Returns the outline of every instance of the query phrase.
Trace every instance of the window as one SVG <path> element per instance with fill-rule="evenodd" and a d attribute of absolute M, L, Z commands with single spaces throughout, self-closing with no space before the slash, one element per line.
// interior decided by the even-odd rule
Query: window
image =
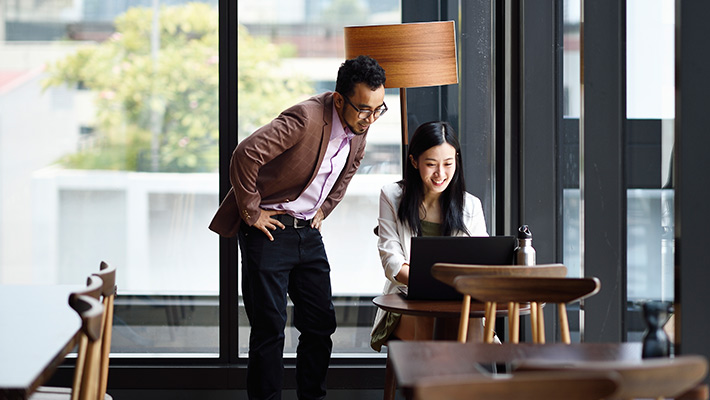
<path fill-rule="evenodd" d="M 0 4 L 0 44 L 0 221 L 0 283 L 80 284 L 105 261 L 118 267 L 118 288 L 112 344 L 114 355 L 215 357 L 219 354 L 218 319 L 219 262 L 217 237 L 206 229 L 218 200 L 218 10 L 216 1 L 194 2 L 183 1 L 153 2 L 154 6 L 126 6 L 137 2 L 80 2 L 70 1 L 28 2 L 13 0 Z"/>
<path fill-rule="evenodd" d="M 568 268 L 568 275 L 578 277 L 582 275 L 581 266 L 581 257 L 582 245 L 580 220 L 581 216 L 581 200 L 579 180 L 579 120 L 581 109 L 580 60 L 580 38 L 581 4 L 580 0 L 564 0 L 563 7 L 563 108 L 562 122 L 560 126 L 561 144 L 561 153 L 559 167 L 562 171 L 561 175 L 562 185 L 563 241 L 563 262 Z"/>
<path fill-rule="evenodd" d="M 315 94 L 334 90 L 337 71 L 345 56 L 343 26 L 373 24 L 389 24 L 401 22 L 400 0 L 374 1 L 295 2 L 287 0 L 261 1 L 253 0 L 238 2 L 239 33 L 238 66 L 239 93 L 239 137 L 243 138 L 278 115 L 283 109 Z M 373 230 L 377 223 L 379 191 L 383 185 L 401 179 L 399 98 L 397 90 L 386 89 L 385 100 L 390 110 L 372 126 L 368 134 L 366 154 L 357 173 L 353 178 L 344 199 L 323 224 L 322 232 L 331 267 L 331 279 L 338 326 L 333 338 L 333 357 L 375 356 L 369 345 L 369 335 L 375 311 L 370 299 L 382 292 L 384 279 Z M 250 326 L 240 301 L 239 320 L 239 357 L 247 357 Z M 284 353 L 294 357 L 298 333 L 288 320 Z"/>
<path fill-rule="evenodd" d="M 673 301 L 673 258 L 673 192 L 671 171 L 674 131 L 674 2 L 665 0 L 647 1 L 628 0 L 625 4 L 625 50 L 624 93 L 626 113 L 623 117 L 622 149 L 624 164 L 619 184 L 623 187 L 624 199 L 604 199 L 608 202 L 607 215 L 615 215 L 616 203 L 625 213 L 625 256 L 621 263 L 626 269 L 625 274 L 610 274 L 608 278 L 626 277 L 624 290 L 618 292 L 625 302 L 626 313 L 619 328 L 625 330 L 621 336 L 629 340 L 640 340 L 645 327 L 640 314 L 640 303 L 651 300 Z M 561 146 L 560 164 L 563 189 L 563 261 L 574 271 L 580 271 L 585 251 L 589 252 L 589 243 L 598 242 L 599 238 L 583 238 L 584 222 L 583 200 L 579 190 L 579 180 L 584 171 L 579 159 L 592 160 L 589 154 L 580 155 L 580 115 L 599 115 L 599 105 L 586 105 L 587 110 L 581 111 L 582 93 L 580 74 L 580 32 L 581 10 L 584 3 L 577 0 L 566 0 L 563 4 L 563 87 L 563 117 L 560 130 Z M 615 101 L 613 88 L 605 88 L 604 96 L 596 92 L 596 100 L 609 102 Z M 617 80 L 608 70 L 594 72 L 608 81 Z M 599 191 L 601 182 L 587 181 L 587 191 Z M 595 141 L 609 141 L 613 147 L 615 138 L 599 138 L 599 132 L 590 132 Z M 608 163 L 616 159 L 611 156 L 594 159 L 591 163 Z M 597 63 L 602 54 L 594 50 L 588 57 L 597 57 Z M 609 55 L 609 60 L 604 60 L 608 65 L 620 61 Z M 617 246 L 616 240 L 612 240 L 608 248 Z M 614 54 L 608 48 L 606 54 Z M 597 215 L 600 220 L 607 216 Z"/>
<path fill-rule="evenodd" d="M 649 1 L 627 0 L 627 64 L 626 68 L 627 80 L 627 215 L 628 221 L 627 244 L 627 290 L 630 311 L 639 314 L 641 303 L 652 300 L 670 303 L 674 300 L 674 193 L 671 167 L 674 143 L 675 103 L 675 69 L 674 65 L 675 15 L 674 2 L 669 0 L 657 0 Z M 629 326 L 629 340 L 640 340 L 645 328 L 644 324 Z M 641 319 L 629 317 L 630 321 Z"/>

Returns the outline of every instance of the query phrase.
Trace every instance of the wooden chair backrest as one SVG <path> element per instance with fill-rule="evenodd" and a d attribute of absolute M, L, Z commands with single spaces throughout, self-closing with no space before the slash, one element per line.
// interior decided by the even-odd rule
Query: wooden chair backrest
<path fill-rule="evenodd" d="M 104 308 L 100 301 L 88 295 L 72 293 L 69 298 L 70 305 L 80 316 L 82 323 L 80 338 L 80 343 L 75 370 L 75 377 L 71 395 L 71 400 L 96 400 L 99 387 L 98 374 L 102 328 Z"/>
<path fill-rule="evenodd" d="M 528 360 L 519 364 L 516 371 L 576 371 L 587 372 L 614 371 L 621 377 L 619 389 L 613 399 L 657 398 L 679 398 L 685 393 L 693 389 L 704 380 L 708 373 L 708 360 L 702 355 L 681 355 L 673 358 L 660 358 L 646 359 L 636 362 L 620 362 L 606 361 L 575 363 L 562 363 L 549 360 Z"/>
<path fill-rule="evenodd" d="M 103 280 L 104 284 L 102 288 L 102 295 L 105 297 L 114 296 L 116 293 L 116 266 L 111 266 L 105 262 L 102 261 L 100 264 L 100 271 L 91 275 L 100 277 Z"/>
<path fill-rule="evenodd" d="M 466 264 L 437 263 L 432 266 L 431 273 L 437 279 L 453 287 L 454 281 L 459 276 L 512 276 L 535 277 L 565 277 L 568 269 L 562 264 L 540 264 L 532 266 L 510 265 L 488 265 Z M 458 341 L 465 342 L 468 334 L 468 328 L 471 296 L 464 294 L 459 325 Z M 518 343 L 518 325 L 519 303 L 508 302 L 509 330 L 511 334 L 511 342 Z M 487 341 L 492 341 L 492 319 L 495 314 L 493 304 L 485 301 L 486 321 L 490 321 L 484 335 Z"/>
<path fill-rule="evenodd" d="M 514 301 L 519 302 L 562 303 L 567 304 L 594 295 L 600 290 L 600 281 L 596 278 L 559 278 L 517 277 L 475 277 L 463 276 L 455 279 L 455 286 L 460 292 L 468 294 L 479 301 L 502 302 Z"/>
<path fill-rule="evenodd" d="M 503 303 L 514 304 L 531 303 L 531 317 L 533 341 L 537 343 L 545 343 L 544 325 L 544 317 L 542 311 L 542 303 L 557 303 L 560 322 L 560 331 L 563 343 L 571 343 L 567 317 L 566 304 L 575 301 L 594 295 L 600 290 L 600 281 L 596 278 L 575 278 L 525 277 L 511 276 L 507 277 L 493 276 L 461 276 L 454 279 L 454 287 L 460 292 L 473 298 L 491 305 L 490 315 L 495 315 L 496 303 Z M 493 320 L 487 320 L 485 325 L 484 342 L 492 342 Z M 510 319 L 516 322 L 518 313 L 516 307 Z M 518 329 L 511 328 L 511 334 L 517 334 Z"/>
<path fill-rule="evenodd" d="M 114 302 L 117 291 L 116 280 L 116 268 L 103 261 L 100 264 L 100 271 L 94 275 L 100 277 L 103 281 L 102 294 L 103 304 L 106 311 L 104 316 L 103 325 L 103 336 L 101 347 L 99 375 L 99 379 L 100 383 L 98 395 L 98 399 L 103 399 L 106 394 L 109 368 L 109 359 L 112 336 Z"/>
<path fill-rule="evenodd" d="M 540 264 L 532 266 L 510 265 L 488 265 L 466 264 L 437 263 L 432 266 L 431 273 L 435 278 L 451 286 L 454 286 L 454 279 L 460 276 L 512 276 L 535 277 L 565 277 L 567 274 L 567 267 L 562 264 Z"/>
<path fill-rule="evenodd" d="M 596 400 L 605 399 L 612 395 L 617 390 L 619 379 L 613 372 L 580 373 L 556 371 L 542 373 L 528 372 L 493 378 L 485 375 L 445 377 L 430 378 L 421 382 L 414 387 L 414 400 L 492 400 L 515 399 L 538 400 Z"/>
<path fill-rule="evenodd" d="M 92 275 L 87 277 L 87 281 L 86 288 L 72 293 L 75 295 L 85 295 L 101 301 L 102 291 L 103 293 L 104 281 L 98 275 Z"/>
<path fill-rule="evenodd" d="M 72 386 L 72 399 L 77 399 L 79 396 L 85 365 L 86 358 L 85 357 L 88 348 L 89 340 L 87 333 L 83 333 L 80 337 L 78 346 L 77 357 Z M 87 279 L 87 284 L 86 288 L 72 293 L 70 297 L 70 305 L 78 300 L 75 300 L 81 296 L 87 296 L 99 301 L 103 287 L 103 280 L 97 276 L 89 276 Z M 98 325 L 99 330 L 98 334 L 100 334 L 101 324 Z M 91 333 L 95 336 L 97 332 Z"/>

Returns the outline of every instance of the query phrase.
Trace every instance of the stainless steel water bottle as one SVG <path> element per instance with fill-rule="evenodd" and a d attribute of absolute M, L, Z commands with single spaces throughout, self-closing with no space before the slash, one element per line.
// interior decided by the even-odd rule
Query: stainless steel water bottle
<path fill-rule="evenodd" d="M 515 263 L 518 265 L 536 265 L 536 252 L 532 245 L 532 234 L 528 225 L 523 225 L 519 228 L 517 238 L 518 246 L 515 251 Z"/>

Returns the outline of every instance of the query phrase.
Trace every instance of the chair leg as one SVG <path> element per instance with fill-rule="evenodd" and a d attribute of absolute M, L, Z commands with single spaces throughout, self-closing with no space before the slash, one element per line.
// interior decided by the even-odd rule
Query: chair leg
<path fill-rule="evenodd" d="M 90 400 L 97 399 L 99 387 L 98 374 L 98 370 L 96 367 L 100 361 L 100 341 L 96 341 L 88 344 L 85 364 L 81 384 L 81 388 L 79 398 L 79 400 Z"/>
<path fill-rule="evenodd" d="M 495 302 L 491 302 L 490 309 L 490 316 L 486 318 L 485 324 L 484 337 L 484 343 L 493 343 L 494 329 L 496 310 L 497 306 Z"/>
<path fill-rule="evenodd" d="M 483 342 L 486 343 L 487 333 L 488 321 L 492 318 L 491 307 L 494 303 L 490 302 L 486 302 L 484 305 L 484 321 L 483 338 Z"/>
<path fill-rule="evenodd" d="M 458 336 L 458 342 L 465 343 L 467 339 L 470 308 L 471 299 L 469 295 L 464 295 L 461 312 L 459 325 Z"/>
<path fill-rule="evenodd" d="M 383 400 L 394 400 L 395 398 L 396 386 L 396 382 L 395 377 L 391 363 L 388 355 L 386 363 L 385 378 L 384 395 Z"/>
<path fill-rule="evenodd" d="M 538 326 L 537 331 L 538 339 L 538 343 L 542 344 L 546 344 L 545 343 L 544 317 L 541 303 L 536 303 L 537 307 L 537 316 Z"/>
<path fill-rule="evenodd" d="M 98 398 L 103 399 L 106 393 L 109 368 L 109 360 L 110 348 L 112 337 L 113 316 L 114 300 L 114 295 L 105 297 L 104 302 L 105 310 L 103 335 L 101 341 L 101 363 L 99 371 L 99 389 Z"/>
<path fill-rule="evenodd" d="M 83 372 L 86 360 L 86 354 L 88 350 L 88 338 L 84 335 L 82 335 L 80 341 L 78 351 L 77 350 L 78 357 L 76 361 L 73 381 L 71 395 L 71 400 L 78 400 L 81 389 L 82 380 Z"/>
<path fill-rule="evenodd" d="M 532 337 L 533 343 L 539 343 L 538 332 L 538 324 L 537 307 L 537 303 L 535 302 L 531 302 L 530 305 L 530 313 L 531 323 Z"/>
<path fill-rule="evenodd" d="M 562 342 L 567 344 L 571 344 L 571 339 L 569 329 L 568 319 L 566 309 L 566 305 L 563 303 L 558 304 L 558 309 L 560 325 L 560 330 Z"/>
<path fill-rule="evenodd" d="M 509 308 L 509 339 L 511 343 L 519 343 L 519 303 L 514 302 L 510 302 L 508 306 Z"/>
<path fill-rule="evenodd" d="M 484 305 L 484 317 L 486 320 L 490 318 L 491 314 L 491 302 L 486 302 Z"/>

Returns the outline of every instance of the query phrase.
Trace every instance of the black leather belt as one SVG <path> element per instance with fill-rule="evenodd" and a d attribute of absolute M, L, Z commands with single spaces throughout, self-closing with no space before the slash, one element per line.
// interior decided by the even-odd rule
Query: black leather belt
<path fill-rule="evenodd" d="M 271 218 L 278 220 L 282 223 L 287 227 L 292 227 L 297 229 L 306 227 L 310 227 L 312 220 L 307 220 L 299 219 L 287 214 L 280 214 L 276 215 L 273 215 Z"/>

